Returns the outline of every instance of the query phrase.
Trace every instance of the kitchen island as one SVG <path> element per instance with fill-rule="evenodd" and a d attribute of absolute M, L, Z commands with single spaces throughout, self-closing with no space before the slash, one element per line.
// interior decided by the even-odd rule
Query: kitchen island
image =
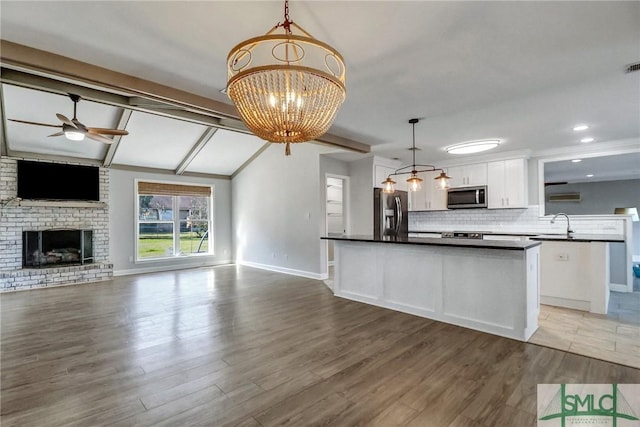
<path fill-rule="evenodd" d="M 335 255 L 334 295 L 341 297 L 523 341 L 527 341 L 537 328 L 539 309 L 539 242 L 527 241 L 491 241 L 471 239 L 419 238 L 375 239 L 370 236 L 336 236 L 323 238 L 335 241 Z"/>
<path fill-rule="evenodd" d="M 570 237 L 564 235 L 542 235 L 531 237 L 532 240 L 541 241 L 541 304 L 556 306 L 587 311 L 598 314 L 607 314 L 610 294 L 609 283 L 609 243 L 625 243 L 624 236 L 614 235 L 601 235 L 575 234 Z"/>

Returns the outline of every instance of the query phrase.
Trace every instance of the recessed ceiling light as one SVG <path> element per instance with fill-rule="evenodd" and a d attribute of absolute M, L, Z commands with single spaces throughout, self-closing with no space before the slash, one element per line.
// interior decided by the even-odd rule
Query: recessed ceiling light
<path fill-rule="evenodd" d="M 590 127 L 587 125 L 581 124 L 573 127 L 573 130 L 576 131 L 582 131 L 587 129 Z"/>
<path fill-rule="evenodd" d="M 594 176 L 593 174 L 587 174 L 586 177 L 590 178 Z"/>
<path fill-rule="evenodd" d="M 574 159 L 572 160 L 571 161 L 571 162 L 576 163 L 583 161 L 580 159 Z"/>
<path fill-rule="evenodd" d="M 457 144 L 444 148 L 450 154 L 469 154 L 476 153 L 489 150 L 495 148 L 500 144 L 500 140 L 484 140 L 480 141 L 474 141 Z"/>
<path fill-rule="evenodd" d="M 588 138 L 584 138 L 580 140 L 580 142 L 585 143 L 593 142 L 594 140 L 594 138 L 590 137 L 586 137 Z"/>

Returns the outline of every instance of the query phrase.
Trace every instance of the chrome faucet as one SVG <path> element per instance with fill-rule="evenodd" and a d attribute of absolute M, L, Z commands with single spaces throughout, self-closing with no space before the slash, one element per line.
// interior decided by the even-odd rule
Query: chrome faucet
<path fill-rule="evenodd" d="M 567 238 L 571 238 L 574 232 L 575 231 L 571 230 L 570 224 L 570 220 L 568 215 L 564 213 L 557 213 L 551 220 L 551 224 L 554 224 L 557 217 L 559 216 L 563 216 L 566 218 L 567 222 Z"/>

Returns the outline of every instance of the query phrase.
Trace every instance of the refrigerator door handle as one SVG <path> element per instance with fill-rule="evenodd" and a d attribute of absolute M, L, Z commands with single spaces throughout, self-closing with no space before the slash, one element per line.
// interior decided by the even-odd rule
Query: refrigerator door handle
<path fill-rule="evenodd" d="M 396 195 L 395 200 L 396 205 L 397 219 L 395 228 L 396 236 L 398 236 L 399 235 L 401 224 L 403 220 L 402 206 L 400 197 Z"/>

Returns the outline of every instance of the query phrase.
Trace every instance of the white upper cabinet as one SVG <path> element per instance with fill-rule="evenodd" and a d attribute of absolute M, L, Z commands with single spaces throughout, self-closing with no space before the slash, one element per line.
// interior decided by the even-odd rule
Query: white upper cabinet
<path fill-rule="evenodd" d="M 379 164 L 374 164 L 374 187 L 379 188 L 383 188 L 382 182 L 384 182 L 388 176 L 395 172 L 396 168 L 385 165 Z M 411 175 L 407 174 L 403 175 L 392 176 L 392 178 L 396 183 L 395 188 L 398 190 L 407 191 L 407 186 L 406 179 Z"/>
<path fill-rule="evenodd" d="M 374 164 L 374 187 L 379 188 L 383 188 L 383 183 L 390 174 L 394 173 L 395 169 L 386 166 Z M 396 181 L 396 179 L 393 180 Z"/>
<path fill-rule="evenodd" d="M 473 164 L 460 166 L 456 166 L 447 168 L 447 175 L 451 177 L 450 184 L 451 187 L 478 186 L 487 185 L 487 163 L 481 163 L 477 164 Z"/>
<path fill-rule="evenodd" d="M 426 210 L 447 210 L 447 190 L 441 188 L 438 181 L 434 179 L 440 175 L 440 171 L 425 172 L 425 181 L 423 186 L 426 190 Z"/>
<path fill-rule="evenodd" d="M 489 162 L 487 171 L 488 181 L 488 208 L 521 208 L 527 206 L 527 159 L 512 159 L 510 160 Z"/>
<path fill-rule="evenodd" d="M 447 192 L 439 187 L 438 182 L 434 179 L 441 173 L 438 171 L 431 171 L 427 172 L 422 172 L 417 175 L 423 180 L 420 191 L 414 192 L 410 192 L 409 203 L 409 211 L 447 210 Z"/>
<path fill-rule="evenodd" d="M 413 192 L 409 192 L 409 211 L 422 211 L 427 210 L 427 205 L 426 200 L 427 194 L 425 182 L 427 179 L 424 172 L 417 174 L 423 181 L 421 190 Z"/>

